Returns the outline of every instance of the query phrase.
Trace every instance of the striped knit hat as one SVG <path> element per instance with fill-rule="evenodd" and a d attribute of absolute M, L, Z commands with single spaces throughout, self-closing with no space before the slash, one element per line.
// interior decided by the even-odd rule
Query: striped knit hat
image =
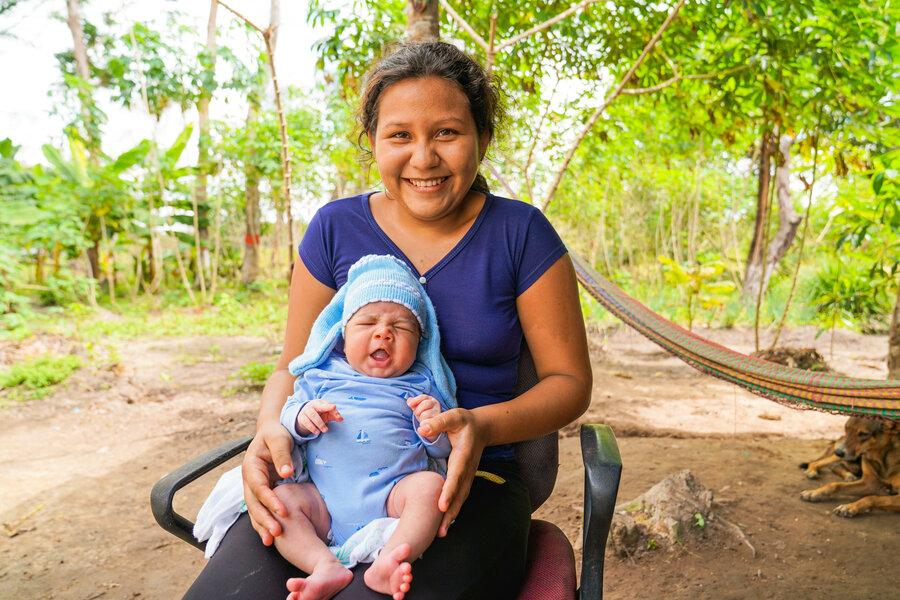
<path fill-rule="evenodd" d="M 313 324 L 304 352 L 290 363 L 289 370 L 295 376 L 319 365 L 329 356 L 348 321 L 362 306 L 377 302 L 392 302 L 404 306 L 416 317 L 421 331 L 416 360 L 428 368 L 442 396 L 443 410 L 455 407 L 456 384 L 452 373 L 440 352 L 440 337 L 435 310 L 422 285 L 405 263 L 391 255 L 368 255 L 361 258 L 349 269 L 347 282 L 341 287 Z"/>

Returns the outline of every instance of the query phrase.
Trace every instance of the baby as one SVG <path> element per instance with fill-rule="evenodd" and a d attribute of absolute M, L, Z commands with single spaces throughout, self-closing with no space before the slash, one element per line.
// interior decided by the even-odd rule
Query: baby
<path fill-rule="evenodd" d="M 395 529 L 363 577 L 367 587 L 402 600 L 412 581 L 410 561 L 421 555 L 435 537 L 442 515 L 437 505 L 444 481 L 442 474 L 429 469 L 429 457 L 446 458 L 451 448 L 445 436 L 427 437 L 416 432 L 420 423 L 455 405 L 455 381 L 439 351 L 440 341 L 434 309 L 422 286 L 405 264 L 391 256 L 371 256 L 361 258 L 349 271 L 347 282 L 315 321 L 304 353 L 292 362 L 289 370 L 298 376 L 293 393 L 283 408 L 281 421 L 304 448 L 311 483 L 285 483 L 274 490 L 290 511 L 287 518 L 279 518 L 284 531 L 274 542 L 281 555 L 310 576 L 287 581 L 292 599 L 330 598 L 350 583 L 352 574 L 327 546 L 341 544 L 374 519 L 387 516 L 399 519 Z M 332 351 L 342 334 L 345 359 Z"/>

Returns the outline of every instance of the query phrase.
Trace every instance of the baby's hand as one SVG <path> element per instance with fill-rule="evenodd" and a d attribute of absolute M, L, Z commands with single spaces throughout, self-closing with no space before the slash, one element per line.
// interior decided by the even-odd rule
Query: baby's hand
<path fill-rule="evenodd" d="M 441 408 L 439 403 L 434 397 L 423 394 L 418 396 L 407 399 L 408 406 L 413 409 L 414 414 L 420 423 L 437 416 L 441 413 Z M 433 441 L 438 436 L 425 436 L 429 441 Z"/>
<path fill-rule="evenodd" d="M 298 415 L 296 426 L 297 432 L 301 435 L 305 436 L 328 432 L 327 422 L 340 422 L 344 420 L 334 404 L 320 399 L 313 399 L 305 404 Z"/>

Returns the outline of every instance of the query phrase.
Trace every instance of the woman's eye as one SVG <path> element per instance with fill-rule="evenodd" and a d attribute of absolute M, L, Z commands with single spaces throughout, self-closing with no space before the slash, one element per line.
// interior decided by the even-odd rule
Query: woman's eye
<path fill-rule="evenodd" d="M 445 128 L 438 131 L 438 136 L 442 137 L 454 135 L 457 133 L 456 131 L 448 128 Z"/>

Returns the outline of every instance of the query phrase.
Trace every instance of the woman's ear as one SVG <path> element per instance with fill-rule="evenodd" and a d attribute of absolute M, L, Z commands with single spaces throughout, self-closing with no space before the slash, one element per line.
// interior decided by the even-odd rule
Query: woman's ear
<path fill-rule="evenodd" d="M 371 153 L 373 158 L 374 158 L 375 154 L 375 148 L 374 137 L 373 132 L 369 131 L 366 134 L 369 144 Z"/>
<path fill-rule="evenodd" d="M 480 156 L 479 161 L 480 163 L 485 158 L 486 152 L 491 140 L 491 135 L 489 131 L 484 131 L 479 138 L 479 152 Z"/>

